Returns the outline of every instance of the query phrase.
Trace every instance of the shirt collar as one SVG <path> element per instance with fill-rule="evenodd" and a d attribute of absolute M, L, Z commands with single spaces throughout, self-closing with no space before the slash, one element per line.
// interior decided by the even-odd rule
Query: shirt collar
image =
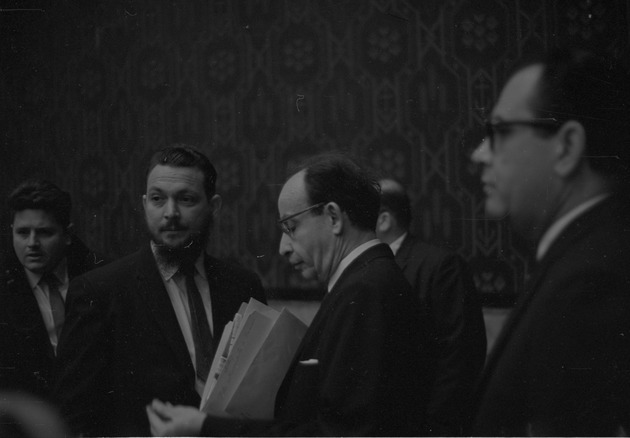
<path fill-rule="evenodd" d="M 328 283 L 328 292 L 330 292 L 342 274 L 349 265 L 359 256 L 364 252 L 370 248 L 381 243 L 378 239 L 372 239 L 358 246 L 342 259 L 334 273 L 331 277 Z"/>
<path fill-rule="evenodd" d="M 180 266 L 178 265 L 172 265 L 161 262 L 161 259 L 157 255 L 157 245 L 151 240 L 151 249 L 155 259 L 159 271 L 162 277 L 165 281 L 169 281 L 179 270 Z M 200 275 L 207 280 L 204 266 L 205 262 L 205 256 L 204 251 L 201 251 L 200 256 L 196 259 L 195 264 L 196 273 Z"/>
<path fill-rule="evenodd" d="M 57 279 L 61 285 L 65 285 L 68 283 L 67 262 L 67 257 L 64 257 L 57 265 L 53 270 L 52 273 Z M 44 275 L 43 273 L 35 273 L 25 268 L 24 269 L 25 273 L 31 289 L 34 289 L 39 283 Z"/>
<path fill-rule="evenodd" d="M 396 255 L 400 248 L 402 244 L 402 243 L 407 236 L 409 232 L 404 232 L 404 233 L 392 242 L 389 245 L 394 255 Z"/>
<path fill-rule="evenodd" d="M 589 199 L 571 210 L 554 222 L 543 235 L 538 245 L 536 256 L 536 260 L 541 260 L 547 252 L 552 244 L 566 227 L 576 218 L 609 196 L 609 194 L 601 194 Z"/>

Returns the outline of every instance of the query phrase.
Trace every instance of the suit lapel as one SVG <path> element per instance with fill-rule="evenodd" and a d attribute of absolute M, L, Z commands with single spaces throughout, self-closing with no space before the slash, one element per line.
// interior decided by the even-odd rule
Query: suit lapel
<path fill-rule="evenodd" d="M 232 287 L 233 279 L 227 278 L 219 261 L 210 255 L 206 254 L 204 258 L 205 262 L 206 276 L 208 280 L 208 287 L 210 290 L 210 300 L 212 307 L 212 329 L 213 337 L 217 345 L 220 339 L 226 324 L 234 317 L 235 310 L 240 306 L 241 302 L 235 302 L 239 298 L 235 295 L 231 293 Z"/>
<path fill-rule="evenodd" d="M 348 265 L 336 282 L 332 289 L 327 295 L 324 300 L 330 296 L 333 296 L 337 294 L 347 277 L 351 276 L 354 272 L 360 270 L 362 266 L 368 263 L 375 258 L 385 257 L 389 257 L 393 258 L 393 254 L 388 244 L 380 243 L 367 249 Z M 322 302 L 322 307 L 324 306 L 324 302 Z"/>
<path fill-rule="evenodd" d="M 11 319 L 11 325 L 22 339 L 33 339 L 43 347 L 41 351 L 46 351 L 49 358 L 54 358 L 54 351 L 46 328 L 44 322 L 39 306 L 22 268 L 14 270 L 12 274 L 7 280 L 6 300 L 7 310 L 7 317 Z"/>
<path fill-rule="evenodd" d="M 183 369 L 190 371 L 191 376 L 194 375 L 194 370 L 187 346 L 169 296 L 151 251 L 150 246 L 147 246 L 139 252 L 139 264 L 136 277 L 136 287 L 142 297 L 142 301 L 146 306 L 163 333 L 163 337 L 166 342 L 174 352 Z"/>
<path fill-rule="evenodd" d="M 547 272 L 552 265 L 570 249 L 574 242 L 587 232 L 598 222 L 598 218 L 606 216 L 606 211 L 611 204 L 611 200 L 606 200 L 580 216 L 565 228 L 552 244 L 543 258 L 535 267 L 532 275 L 526 286 L 524 295 L 518 300 L 498 338 L 488 360 L 484 373 L 484 382 L 487 381 L 502 354 L 512 335 L 535 296 L 540 289 Z"/>

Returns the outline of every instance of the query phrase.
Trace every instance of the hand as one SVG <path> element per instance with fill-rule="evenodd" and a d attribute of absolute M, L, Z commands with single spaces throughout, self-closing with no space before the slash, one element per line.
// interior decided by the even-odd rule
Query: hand
<path fill-rule="evenodd" d="M 204 421 L 206 417 L 204 413 L 193 407 L 189 406 L 174 406 L 170 403 L 163 403 L 155 398 L 152 403 L 146 407 L 152 435 L 160 437 L 169 436 L 199 436 Z"/>

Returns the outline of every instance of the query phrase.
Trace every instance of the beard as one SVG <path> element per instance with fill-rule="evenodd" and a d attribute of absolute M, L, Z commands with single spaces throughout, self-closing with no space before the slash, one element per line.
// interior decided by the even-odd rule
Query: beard
<path fill-rule="evenodd" d="M 205 249 L 208 241 L 212 224 L 212 217 L 210 216 L 203 226 L 201 231 L 189 235 L 187 239 L 176 245 L 170 245 L 164 242 L 159 232 L 168 229 L 184 229 L 177 219 L 169 222 L 156 232 L 149 229 L 150 236 L 156 247 L 156 255 L 163 264 L 177 266 L 184 264 L 193 263 Z"/>

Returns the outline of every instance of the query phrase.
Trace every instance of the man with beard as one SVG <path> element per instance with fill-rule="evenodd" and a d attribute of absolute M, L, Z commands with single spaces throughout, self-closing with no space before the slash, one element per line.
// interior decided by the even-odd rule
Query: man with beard
<path fill-rule="evenodd" d="M 254 298 L 265 303 L 264 292 L 259 278 L 252 272 L 209 256 L 204 252 L 212 224 L 220 209 L 222 199 L 215 192 L 216 172 L 209 160 L 197 150 L 185 145 L 176 145 L 153 154 L 148 168 L 146 193 L 143 197 L 144 210 L 151 241 L 137 252 L 109 265 L 78 278 L 71 283 L 67 299 L 68 313 L 59 348 L 57 395 L 64 415 L 74 433 L 87 435 L 142 436 L 150 434 L 144 406 L 155 398 L 183 405 L 198 406 L 213 356 L 213 344 L 221 338 L 223 327 L 234 316 L 242 302 Z"/>
<path fill-rule="evenodd" d="M 278 250 L 305 279 L 315 279 L 327 285 L 327 292 L 318 311 L 308 329 L 276 396 L 274 419 L 269 421 L 238 418 L 226 418 L 183 406 L 171 406 L 156 399 L 147 409 L 153 436 L 416 436 L 424 434 L 425 410 L 432 381 L 433 362 L 423 329 L 420 302 L 399 268 L 389 247 L 376 239 L 375 230 L 380 203 L 378 182 L 345 155 L 326 154 L 310 158 L 297 169 L 283 186 L 278 199 L 279 226 L 283 232 Z"/>

